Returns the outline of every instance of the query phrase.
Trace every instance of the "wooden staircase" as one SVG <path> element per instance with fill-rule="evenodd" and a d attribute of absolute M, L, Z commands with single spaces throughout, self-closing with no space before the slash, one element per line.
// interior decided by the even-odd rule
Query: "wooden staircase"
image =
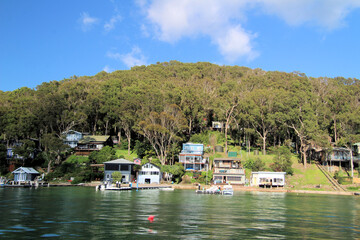
<path fill-rule="evenodd" d="M 338 183 L 329 173 L 323 166 L 318 163 L 316 163 L 316 165 L 329 181 L 333 186 L 333 188 L 337 191 L 344 192 L 348 191 Z"/>

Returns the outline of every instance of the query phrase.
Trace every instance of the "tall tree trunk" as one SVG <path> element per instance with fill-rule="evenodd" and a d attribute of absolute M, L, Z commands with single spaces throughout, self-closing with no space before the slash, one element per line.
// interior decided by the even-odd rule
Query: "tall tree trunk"
<path fill-rule="evenodd" d="M 353 159 L 353 155 L 352 150 L 350 145 L 349 151 L 350 149 L 350 158 L 351 170 L 352 184 L 353 182 L 354 170 L 353 172 L 354 168 Z"/>
<path fill-rule="evenodd" d="M 336 143 L 337 141 L 337 131 L 336 122 L 336 118 L 334 118 L 334 139 Z"/>
<path fill-rule="evenodd" d="M 108 127 L 109 120 L 107 120 L 105 126 L 105 135 L 107 135 Z"/>
<path fill-rule="evenodd" d="M 263 155 L 266 155 L 266 136 L 265 136 L 261 139 L 263 139 Z"/>
<path fill-rule="evenodd" d="M 119 138 L 118 142 L 118 146 L 121 146 L 121 129 L 119 129 L 118 134 L 118 138 Z"/>

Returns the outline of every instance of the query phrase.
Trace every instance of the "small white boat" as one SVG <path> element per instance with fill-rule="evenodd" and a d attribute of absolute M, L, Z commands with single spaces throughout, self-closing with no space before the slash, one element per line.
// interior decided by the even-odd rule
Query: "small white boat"
<path fill-rule="evenodd" d="M 223 195 L 233 195 L 233 190 L 232 185 L 226 185 L 223 187 L 222 194 Z"/>
<path fill-rule="evenodd" d="M 170 187 L 162 187 L 164 188 L 159 188 L 160 190 L 165 191 L 174 191 L 174 188 Z"/>

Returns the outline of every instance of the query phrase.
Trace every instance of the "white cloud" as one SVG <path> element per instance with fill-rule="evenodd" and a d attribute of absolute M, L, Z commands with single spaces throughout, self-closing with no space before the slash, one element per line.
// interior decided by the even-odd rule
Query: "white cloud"
<path fill-rule="evenodd" d="M 241 58 L 251 59 L 255 58 L 258 54 L 253 46 L 253 41 L 256 35 L 244 29 L 244 24 L 247 20 L 247 13 L 251 10 L 261 14 L 274 15 L 285 21 L 288 25 L 298 26 L 302 24 L 306 24 L 332 30 L 342 26 L 348 13 L 354 9 L 360 7 L 360 0 L 195 0 L 178 0 L 174 1 L 164 0 L 154 0 L 148 1 L 142 0 L 138 0 L 138 5 L 145 14 L 150 26 L 159 40 L 171 43 L 174 43 L 183 38 L 194 38 L 202 36 L 210 37 L 211 41 L 218 47 L 220 53 L 229 61 L 235 61 Z M 148 30 L 148 28 L 141 28 Z"/>
<path fill-rule="evenodd" d="M 82 30 L 85 32 L 91 29 L 93 25 L 97 23 L 99 20 L 96 18 L 90 17 L 88 13 L 84 12 L 82 12 L 79 20 Z"/>
<path fill-rule="evenodd" d="M 139 47 L 135 46 L 136 47 L 133 47 L 131 52 L 126 54 L 124 54 L 109 52 L 107 54 L 108 57 L 122 62 L 129 68 L 136 66 L 147 65 L 145 56 L 143 55 L 141 50 Z"/>
<path fill-rule="evenodd" d="M 233 62 L 240 56 L 247 56 L 247 60 L 252 60 L 258 56 L 258 54 L 253 48 L 251 44 L 251 40 L 254 36 L 250 34 L 245 32 L 239 25 L 235 27 L 231 28 L 230 27 L 224 35 L 218 36 L 215 40 L 219 48 L 220 53 L 225 57 L 227 61 Z"/>
<path fill-rule="evenodd" d="M 106 32 L 107 30 L 107 32 L 112 30 L 113 28 L 114 30 L 115 24 L 119 21 L 121 21 L 122 17 L 118 14 L 114 16 L 109 20 L 109 21 L 105 23 L 104 28 Z"/>
<path fill-rule="evenodd" d="M 108 73 L 114 72 L 113 71 L 113 69 L 107 65 L 103 68 L 103 72 L 104 71 Z"/>
<path fill-rule="evenodd" d="M 228 0 L 224 0 L 220 1 L 216 0 L 211 1 L 207 0 L 196 0 L 198 1 L 186 0 L 169 1 L 165 0 L 154 0 L 146 10 L 148 20 L 154 25 L 157 36 L 160 40 L 173 43 L 184 37 L 188 37 L 209 36 L 213 43 L 217 45 L 220 51 L 226 59 L 233 61 L 242 57 L 248 57 L 257 55 L 253 52 L 250 39 L 254 37 L 243 30 L 239 22 L 245 18 L 245 14 L 240 10 L 244 8 L 246 1 Z M 231 22 L 236 19 L 238 23 L 235 25 Z M 231 46 L 223 46 L 227 43 L 231 43 Z"/>
<path fill-rule="evenodd" d="M 286 21 L 287 24 L 297 26 L 306 23 L 324 28 L 330 30 L 335 29 L 344 25 L 344 20 L 348 13 L 356 8 L 360 7 L 360 0 L 257 0 L 262 6 L 265 13 L 272 14 L 277 16 Z"/>

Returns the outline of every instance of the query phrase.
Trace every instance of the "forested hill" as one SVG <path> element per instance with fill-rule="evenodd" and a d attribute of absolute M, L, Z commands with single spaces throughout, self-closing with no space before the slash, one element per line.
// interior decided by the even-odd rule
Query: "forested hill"
<path fill-rule="evenodd" d="M 130 143 L 139 138 L 147 139 L 151 143 L 151 137 L 159 133 L 167 136 L 165 140 L 171 144 L 187 140 L 191 134 L 198 133 L 211 126 L 212 121 L 220 121 L 227 122 L 229 127 L 225 132 L 234 140 L 239 143 L 245 139 L 250 139 L 252 145 L 259 146 L 264 150 L 269 146 L 281 143 L 288 139 L 298 142 L 300 151 L 304 152 L 311 142 L 324 146 L 331 140 L 345 145 L 353 136 L 360 133 L 360 83 L 358 79 L 332 78 L 313 78 L 300 73 L 270 72 L 238 66 L 220 66 L 208 63 L 184 63 L 172 61 L 148 66 L 133 67 L 131 70 L 117 71 L 111 73 L 101 72 L 94 76 L 74 77 L 60 81 L 45 82 L 33 89 L 23 88 L 10 92 L 0 92 L 0 133 L 2 139 L 23 139 L 31 137 L 41 139 L 44 134 L 53 133 L 58 136 L 69 129 L 96 134 L 109 134 L 116 135 L 120 132 Z"/>

